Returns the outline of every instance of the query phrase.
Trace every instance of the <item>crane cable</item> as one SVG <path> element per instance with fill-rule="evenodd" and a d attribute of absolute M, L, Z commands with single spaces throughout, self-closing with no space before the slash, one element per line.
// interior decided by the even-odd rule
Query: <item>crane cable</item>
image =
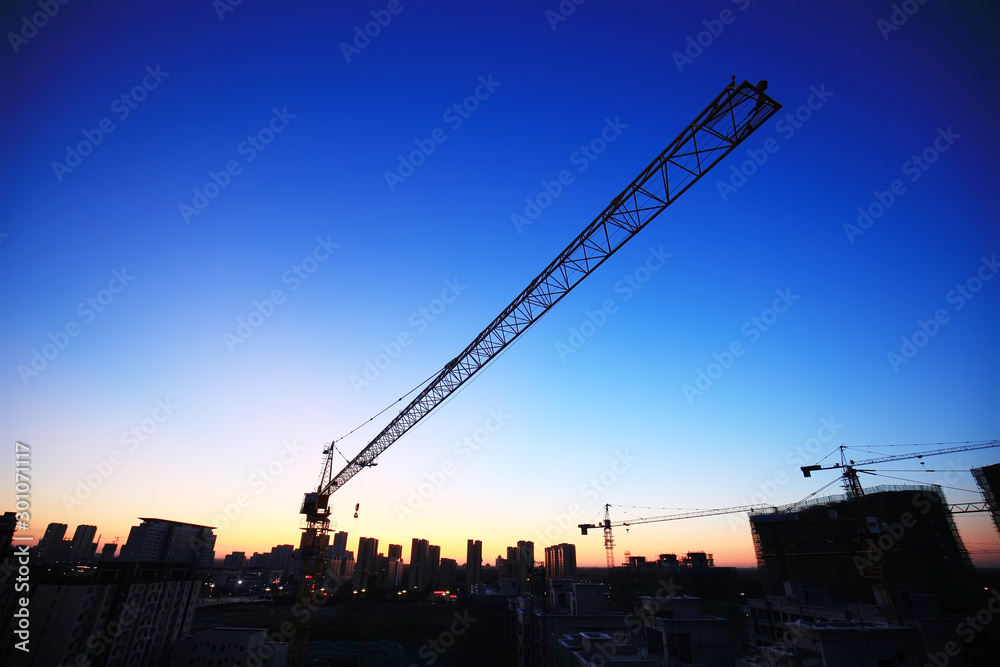
<path fill-rule="evenodd" d="M 405 394 L 376 414 L 336 440 L 342 440 L 365 426 L 419 389 L 423 388 L 433 379 L 442 373 L 455 359 L 453 359 L 415 386 Z M 435 408 L 445 405 L 453 397 L 479 376 L 478 372 L 459 387 L 448 394 Z M 508 345 L 482 365 L 479 370 L 484 370 L 509 351 L 511 345 Z M 524 329 L 522 333 L 528 331 L 539 320 L 535 320 Z M 341 453 L 345 460 L 349 460 Z"/>
<path fill-rule="evenodd" d="M 792 510 L 834 484 L 841 481 L 840 477 L 836 477 L 830 482 L 796 502 L 782 507 L 781 509 L 788 511 Z"/>
<path fill-rule="evenodd" d="M 901 481 L 913 483 L 919 485 L 924 483 L 914 480 L 876 473 L 870 473 L 877 476 L 878 476 Z M 952 489 L 969 493 L 975 493 L 977 492 L 967 489 L 939 484 L 931 482 L 930 484 L 935 487 Z"/>
<path fill-rule="evenodd" d="M 441 370 L 436 370 L 429 376 L 403 395 L 367 420 L 363 422 L 356 427 L 335 440 L 334 442 L 340 441 L 354 433 L 378 417 L 419 389 L 427 384 L 433 378 L 441 372 Z M 343 453 L 338 451 L 345 459 L 349 461 Z"/>
<path fill-rule="evenodd" d="M 959 441 L 932 443 L 920 443 L 886 444 L 868 444 L 856 446 L 847 446 L 848 449 L 859 449 L 869 447 L 919 447 L 942 446 L 950 446 L 978 444 L 990 442 L 988 439 L 981 441 Z"/>

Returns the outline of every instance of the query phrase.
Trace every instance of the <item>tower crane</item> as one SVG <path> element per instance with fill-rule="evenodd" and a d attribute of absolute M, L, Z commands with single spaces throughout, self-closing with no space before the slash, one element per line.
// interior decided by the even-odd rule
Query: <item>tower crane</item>
<path fill-rule="evenodd" d="M 630 526 L 658 522 L 748 512 L 760 507 L 750 505 L 689 511 L 675 514 L 612 522 L 610 518 L 610 504 L 606 504 L 604 519 L 601 524 L 578 524 L 582 535 L 587 535 L 589 529 L 603 528 L 607 565 L 609 572 L 615 567 L 614 542 L 612 527 L 619 526 L 629 527 Z"/>
<path fill-rule="evenodd" d="M 991 448 L 1000 446 L 1000 440 L 971 442 L 960 445 L 922 452 L 912 452 L 903 454 L 878 457 L 857 461 L 847 459 L 846 452 L 847 447 L 843 445 L 839 447 L 841 462 L 826 466 L 820 465 L 800 466 L 804 477 L 811 477 L 811 473 L 822 470 L 839 469 L 843 470 L 844 486 L 849 496 L 857 498 L 864 495 L 858 476 L 858 472 L 871 472 L 864 470 L 860 470 L 858 466 L 866 466 L 886 462 L 928 457 L 938 455 Z M 982 511 L 969 509 L 968 511 Z"/>
<path fill-rule="evenodd" d="M 376 458 L 498 355 L 569 292 L 777 112 L 782 107 L 765 93 L 768 81 L 736 83 L 735 75 L 731 83 L 623 190 L 596 217 L 460 354 L 448 362 L 394 419 L 338 473 L 334 474 L 334 446 L 328 446 L 316 490 L 305 495 L 300 512 L 306 520 L 300 545 L 301 562 L 299 604 L 309 604 L 325 573 L 324 553 L 329 540 L 329 496 L 366 467 L 374 465 Z M 296 626 L 290 648 L 289 666 L 304 664 L 309 614 L 296 614 Z"/>
<path fill-rule="evenodd" d="M 934 450 L 876 457 L 858 461 L 847 459 L 846 446 L 839 446 L 841 462 L 826 466 L 818 464 L 800 467 L 804 477 L 811 477 L 812 472 L 823 470 L 838 469 L 842 470 L 843 483 L 848 497 L 853 498 L 858 509 L 857 516 L 864 552 L 875 552 L 875 541 L 872 527 L 867 523 L 870 512 L 868 499 L 865 495 L 858 476 L 859 472 L 872 473 L 858 467 L 893 461 L 916 459 L 938 455 L 991 448 L 1000 446 L 1000 440 L 990 440 L 963 444 Z M 865 568 L 867 577 L 875 588 L 877 600 L 886 611 L 887 616 L 891 622 L 903 621 L 903 612 L 894 597 L 892 581 L 881 559 L 869 560 Z M 982 511 L 974 504 L 967 504 L 958 511 Z"/>

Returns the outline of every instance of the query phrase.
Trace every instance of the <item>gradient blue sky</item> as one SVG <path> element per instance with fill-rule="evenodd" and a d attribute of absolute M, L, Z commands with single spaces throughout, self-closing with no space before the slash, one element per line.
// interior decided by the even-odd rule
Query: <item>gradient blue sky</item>
<path fill-rule="evenodd" d="M 452 359 L 730 80 L 766 80 L 783 110 L 563 301 L 493 365 L 333 497 L 336 528 L 394 543 L 425 537 L 462 563 L 466 538 L 482 539 L 487 561 L 518 540 L 577 543 L 581 563 L 603 564 L 600 535 L 580 537 L 574 525 L 598 518 L 603 504 L 695 508 L 796 501 L 833 479 L 831 472 L 803 480 L 797 469 L 840 444 L 971 442 L 1000 434 L 997 331 L 1000 279 L 988 281 L 965 303 L 948 295 L 1000 252 L 996 199 L 997 9 L 985 2 L 930 2 L 885 35 L 877 22 L 891 20 L 891 3 L 711 3 L 585 2 L 552 29 L 556 0 L 491 4 L 409 2 L 348 62 L 343 49 L 387 2 L 242 4 L 223 14 L 202 2 L 66 4 L 27 40 L 11 39 L 38 4 L 13 2 L 3 9 L 4 200 L 0 244 L 2 338 L 0 425 L 12 468 L 14 440 L 31 444 L 32 532 L 52 521 L 96 524 L 107 542 L 146 515 L 219 526 L 219 553 L 298 542 L 298 503 L 319 475 L 323 446 L 366 420 Z M 719 518 L 620 530 L 617 555 L 711 550 L 720 564 L 751 564 L 754 558 L 747 521 Z M 968 468 L 1000 460 L 990 450 L 934 459 L 927 466 L 964 473 L 890 473 L 975 491 Z M 574 178 L 531 224 L 518 229 L 511 219 L 564 169 Z M 388 187 L 385 175 L 440 127 L 446 138 L 404 182 Z M 845 228 L 898 178 L 906 189 L 864 233 L 850 238 Z M 703 393 L 688 400 L 683 389 L 737 340 L 745 350 Z M 200 213 L 185 221 L 180 208 L 232 160 L 239 170 Z M 945 322 L 911 360 L 894 368 L 888 357 L 940 309 Z M 284 299 L 244 343 L 227 345 L 225 337 L 276 289 Z M 996 549 L 997 537 L 986 517 L 965 515 L 958 521 L 972 550 Z M 104 120 L 115 126 L 71 172 L 52 167 Z M 779 148 L 734 192 L 720 193 L 720 185 L 769 140 Z M 949 129 L 958 137 L 915 182 L 905 166 Z M 79 330 L 36 376 L 21 371 L 69 322 Z M 276 108 L 294 116 L 252 160 L 240 144 L 270 124 Z M 351 380 L 402 334 L 409 344 L 364 387 Z M 560 347 L 609 299 L 613 310 L 572 355 Z M 303 281 L 288 273 L 314 253 L 319 238 L 340 245 Z M 799 298 L 764 332 L 751 323 L 772 305 L 779 289 Z M 600 136 L 609 118 L 623 128 L 601 154 L 582 163 L 578 149 Z M 496 83 L 460 125 L 446 111 L 476 92 L 481 77 Z M 134 277 L 98 314 L 87 307 L 122 269 Z M 385 424 L 393 409 L 337 446 L 351 457 Z M 489 423 L 491 409 L 505 416 L 476 452 L 455 445 Z M 814 89 L 828 92 L 798 127 L 780 120 L 809 102 Z M 145 79 L 151 89 L 126 117 L 119 101 Z M 658 271 L 643 273 L 652 248 L 672 255 Z M 407 500 L 433 479 L 444 480 L 417 508 Z M 807 462 L 794 452 L 820 433 L 824 441 Z M 678 57 L 698 35 L 706 46 L 678 68 Z M 141 442 L 122 435 L 166 415 Z M 438 309 L 447 281 L 460 285 L 457 298 Z M 948 488 L 950 501 L 975 500 L 978 495 Z M 9 510 L 14 491 L 8 475 L 0 487 Z M 87 490 L 95 466 L 111 473 Z M 146 67 L 166 73 L 157 84 Z"/>

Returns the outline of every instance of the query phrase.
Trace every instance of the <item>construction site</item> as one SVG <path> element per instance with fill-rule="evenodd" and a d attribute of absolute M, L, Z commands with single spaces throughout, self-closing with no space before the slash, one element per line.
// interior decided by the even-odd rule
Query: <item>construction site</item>
<path fill-rule="evenodd" d="M 13 446 L 14 478 L 0 527 L 0 664 L 50 667 L 993 667 L 1000 651 L 1000 441 L 996 438 L 997 204 L 986 181 L 996 150 L 992 96 L 999 10 L 971 3 L 764 7 L 738 0 L 717 7 L 563 2 L 433 6 L 404 2 L 268 7 L 231 0 L 112 10 L 44 0 L 8 7 L 13 158 L 0 270 L 18 285 L 3 297 L 11 341 L 0 419 Z"/>

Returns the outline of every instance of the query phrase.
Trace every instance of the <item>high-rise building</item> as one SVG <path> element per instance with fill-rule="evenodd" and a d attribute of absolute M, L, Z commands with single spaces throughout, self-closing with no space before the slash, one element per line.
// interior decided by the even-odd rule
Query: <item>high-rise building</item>
<path fill-rule="evenodd" d="M 441 558 L 440 563 L 438 582 L 436 589 L 452 592 L 455 592 L 455 587 L 457 568 L 457 561 L 449 558 Z"/>
<path fill-rule="evenodd" d="M 575 545 L 564 543 L 545 548 L 546 577 L 549 579 L 574 579 L 576 576 L 576 556 Z"/>
<path fill-rule="evenodd" d="M 396 558 L 398 559 L 388 559 L 388 567 L 385 579 L 385 587 L 389 589 L 398 589 L 402 582 L 403 563 L 402 559 Z"/>
<path fill-rule="evenodd" d="M 82 563 L 92 560 L 96 552 L 97 544 L 94 540 L 97 528 L 91 525 L 79 525 L 76 530 L 70 546 L 69 561 L 73 563 Z"/>
<path fill-rule="evenodd" d="M 982 493 L 984 499 L 988 505 L 995 528 L 1000 532 L 1000 503 L 997 502 L 1000 497 L 1000 463 L 978 468 L 971 471 Z"/>
<path fill-rule="evenodd" d="M 244 566 L 246 558 L 245 556 L 245 552 L 239 551 L 235 551 L 224 557 L 223 564 L 225 568 L 240 568 Z"/>
<path fill-rule="evenodd" d="M 110 667 L 166 665 L 171 644 L 190 633 L 202 581 L 187 564 L 129 562 L 98 564 L 92 571 L 70 575 L 54 573 L 51 577 L 33 581 L 31 603 L 32 619 L 29 652 L 34 665 L 102 664 Z"/>
<path fill-rule="evenodd" d="M 331 557 L 335 558 L 344 556 L 347 548 L 348 533 L 345 531 L 338 531 L 333 538 L 332 550 Z"/>
<path fill-rule="evenodd" d="M 378 551 L 378 540 L 375 538 L 361 537 L 359 540 L 358 552 L 355 564 L 353 583 L 356 590 L 366 589 L 374 583 L 374 578 L 377 573 L 375 561 Z"/>
<path fill-rule="evenodd" d="M 482 582 L 482 541 L 469 539 L 467 543 L 466 576 L 466 585 L 470 587 L 473 584 Z"/>
<path fill-rule="evenodd" d="M 389 589 L 398 589 L 402 583 L 403 564 L 402 553 L 402 545 L 389 544 L 386 568 L 384 575 L 383 586 Z"/>
<path fill-rule="evenodd" d="M 100 560 L 102 562 L 110 562 L 114 560 L 118 545 L 113 542 L 105 543 L 102 549 Z"/>
<path fill-rule="evenodd" d="M 54 562 L 57 560 L 65 534 L 68 528 L 67 524 L 49 523 L 47 528 L 37 547 L 37 558 L 39 563 Z"/>
<path fill-rule="evenodd" d="M 519 541 L 517 545 L 518 559 L 518 563 L 517 578 L 521 585 L 521 590 L 527 590 L 526 586 L 530 575 L 534 569 L 534 544 L 530 541 Z"/>
<path fill-rule="evenodd" d="M 281 577 L 287 576 L 290 572 L 294 550 L 294 545 L 279 545 L 272 547 L 270 554 L 270 567 L 277 570 L 281 570 Z"/>
<path fill-rule="evenodd" d="M 429 565 L 427 561 L 428 551 L 429 544 L 427 540 L 412 538 L 411 551 L 407 584 L 407 589 L 411 591 L 422 591 L 427 589 L 429 584 L 430 578 Z"/>
<path fill-rule="evenodd" d="M 151 518 L 140 518 L 142 524 L 132 527 L 127 541 L 121 552 L 120 560 L 124 562 L 160 562 L 188 564 L 198 568 L 209 568 L 213 565 L 215 536 L 211 527 L 201 525 Z"/>
<path fill-rule="evenodd" d="M 428 572 L 428 580 L 425 582 L 427 587 L 434 589 L 439 588 L 440 563 L 441 559 L 440 555 L 441 549 L 439 545 L 429 545 L 427 554 Z"/>
<path fill-rule="evenodd" d="M 506 555 L 502 577 L 512 577 L 516 578 L 519 568 L 519 552 L 517 547 L 512 547 L 508 546 L 506 550 Z"/>
<path fill-rule="evenodd" d="M 335 586 L 346 585 L 350 585 L 353 589 L 353 581 L 355 569 L 354 553 L 350 551 L 345 550 L 342 556 L 328 556 L 327 569 L 329 577 L 331 577 Z"/>

